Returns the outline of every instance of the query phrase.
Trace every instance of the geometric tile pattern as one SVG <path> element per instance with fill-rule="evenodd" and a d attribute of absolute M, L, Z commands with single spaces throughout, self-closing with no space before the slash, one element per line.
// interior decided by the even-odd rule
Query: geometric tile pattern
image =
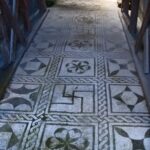
<path fill-rule="evenodd" d="M 94 51 L 94 46 L 93 48 L 94 44 L 94 40 L 90 39 L 74 39 L 70 41 L 69 41 L 66 46 L 65 50 L 68 51 L 82 51 L 80 52 Z"/>
<path fill-rule="evenodd" d="M 85 59 L 84 57 L 84 59 L 78 58 L 77 59 L 73 58 L 64 58 L 62 62 L 61 63 L 61 67 L 59 72 L 59 76 L 65 76 L 63 77 L 74 76 L 94 76 L 95 74 L 95 63 L 94 59 L 90 58 Z"/>
<path fill-rule="evenodd" d="M 20 63 L 11 82 L 6 91 L 3 98 L 0 102 L 0 150 L 94 150 L 149 150 L 150 140 L 150 114 L 146 105 L 146 101 L 130 51 L 118 13 L 116 0 L 58 0 L 56 6 L 50 8 L 50 10 Z"/>
<path fill-rule="evenodd" d="M 41 76 L 45 75 L 45 73 L 49 64 L 50 59 L 48 58 L 26 58 L 24 59 L 23 59 L 16 73 L 22 75 L 28 75 Z"/>
<path fill-rule="evenodd" d="M 93 25 L 95 20 L 96 19 L 92 16 L 83 15 L 79 15 L 75 17 L 74 20 L 75 22 L 80 24 L 87 25 Z"/>
<path fill-rule="evenodd" d="M 91 113 L 95 112 L 95 97 L 94 93 L 95 90 L 93 85 L 83 85 L 79 84 L 81 85 L 55 85 L 55 87 L 53 93 L 49 110 L 51 112 L 58 112 L 65 113 L 63 112 L 72 113 Z"/>
<path fill-rule="evenodd" d="M 40 90 L 41 86 L 40 85 L 32 84 L 11 84 L 9 88 L 7 88 L 7 91 L 4 98 L 0 103 L 0 112 L 1 110 L 5 111 L 22 112 L 33 112 L 38 102 L 38 100 L 40 97 Z"/>
<path fill-rule="evenodd" d="M 41 129 L 42 130 L 44 130 L 42 135 L 40 135 L 41 141 L 40 145 L 37 146 L 38 148 L 43 149 L 95 149 L 97 146 L 95 144 L 96 141 L 94 137 L 91 133 L 95 134 L 94 133 L 95 131 L 95 127 L 91 125 L 92 126 L 78 125 L 70 125 L 60 124 L 62 125 L 56 124 L 52 124 L 48 123 L 43 125 Z"/>
<path fill-rule="evenodd" d="M 147 125 L 143 126 L 137 127 L 133 125 L 119 126 L 121 125 L 114 125 L 112 130 L 113 138 L 113 150 L 126 150 L 124 149 L 133 150 L 139 149 L 143 150 L 147 150 L 149 149 L 150 137 L 150 126 Z"/>
<path fill-rule="evenodd" d="M 30 57 L 33 56 L 33 57 L 37 56 L 37 57 L 41 56 L 39 57 L 44 56 L 42 57 L 46 56 L 46 57 L 51 55 L 49 54 L 55 50 L 55 48 L 57 41 L 56 41 L 52 39 L 51 41 L 50 39 L 42 40 L 41 38 L 42 42 L 38 41 L 38 43 L 35 38 L 32 44 L 31 42 L 31 46 L 29 48 L 28 52 L 25 54 Z"/>
<path fill-rule="evenodd" d="M 126 59 L 109 59 L 107 63 L 108 69 L 108 76 L 111 77 L 128 76 L 126 77 L 130 76 L 132 77 L 137 75 L 137 74 L 133 61 Z"/>
<path fill-rule="evenodd" d="M 111 93 L 109 93 L 110 95 L 109 102 L 109 106 L 112 108 L 110 109 L 112 113 L 132 113 L 147 113 L 148 111 L 146 105 L 146 103 L 144 95 L 142 90 L 140 86 L 134 85 L 120 85 L 113 84 L 109 85 L 109 86 L 107 90 Z"/>
<path fill-rule="evenodd" d="M 5 149 L 10 150 L 14 149 L 18 149 L 23 148 L 23 136 L 25 135 L 27 127 L 27 124 L 25 123 L 0 123 L 0 149 L 4 150 Z"/>

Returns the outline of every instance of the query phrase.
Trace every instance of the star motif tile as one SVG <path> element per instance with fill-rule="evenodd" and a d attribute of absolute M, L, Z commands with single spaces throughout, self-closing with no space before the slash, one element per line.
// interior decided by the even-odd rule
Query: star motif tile
<path fill-rule="evenodd" d="M 36 76 L 40 75 L 38 76 L 43 76 L 45 75 L 47 70 L 49 66 L 49 64 L 51 61 L 51 59 L 49 58 L 31 58 L 27 57 L 29 58 L 24 58 L 19 66 L 19 68 L 17 70 L 16 74 L 21 75 L 30 75 Z"/>
<path fill-rule="evenodd" d="M 146 105 L 144 94 L 141 87 L 137 85 L 123 85 L 111 84 L 107 87 L 109 99 L 109 109 L 110 113 L 119 113 L 128 114 L 132 113 L 141 114 L 148 113 L 148 111 Z"/>
<path fill-rule="evenodd" d="M 137 74 L 133 61 L 126 59 L 108 59 L 107 62 L 107 76 L 110 77 L 136 77 L 137 75 Z"/>

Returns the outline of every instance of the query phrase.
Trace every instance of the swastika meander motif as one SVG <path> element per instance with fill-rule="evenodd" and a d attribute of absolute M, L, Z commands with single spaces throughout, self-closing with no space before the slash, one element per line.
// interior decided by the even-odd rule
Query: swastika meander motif
<path fill-rule="evenodd" d="M 94 93 L 95 89 L 94 85 L 83 85 L 79 84 L 81 85 L 55 85 L 52 96 L 51 101 L 50 107 L 49 110 L 51 112 L 65 112 L 70 113 L 68 112 L 81 113 L 94 113 L 95 111 L 95 97 Z"/>

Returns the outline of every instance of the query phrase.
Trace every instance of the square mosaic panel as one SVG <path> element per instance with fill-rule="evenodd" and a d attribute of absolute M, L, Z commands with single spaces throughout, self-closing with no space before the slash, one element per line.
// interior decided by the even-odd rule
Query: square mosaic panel
<path fill-rule="evenodd" d="M 71 150 L 75 149 L 82 150 L 86 150 L 84 149 L 91 150 L 98 149 L 97 146 L 96 136 L 95 134 L 97 130 L 97 127 L 93 125 L 83 125 L 77 124 L 79 125 L 69 124 L 60 124 L 45 123 L 41 128 L 41 130 L 39 136 L 39 140 L 37 143 L 37 147 L 41 149 L 45 149 L 66 150 Z"/>
<path fill-rule="evenodd" d="M 109 40 L 106 36 L 105 41 L 105 47 L 107 52 L 125 52 L 129 51 L 129 49 L 128 45 L 124 39 L 123 41 L 117 40 L 121 37 L 118 37 L 118 39 L 115 37 L 116 38 L 112 37 L 112 38 L 116 39 L 116 41 Z M 117 35 L 113 35 L 115 36 Z"/>
<path fill-rule="evenodd" d="M 13 122 L 5 123 L 6 122 L 1 122 L 0 125 L 0 150 L 19 150 L 23 149 L 25 143 L 23 142 L 27 136 L 28 128 L 28 123 L 24 122 L 16 122 L 18 123 Z"/>
<path fill-rule="evenodd" d="M 109 150 L 149 150 L 150 140 L 150 125 L 138 124 L 128 124 L 126 125 L 117 124 L 110 126 L 110 133 L 111 145 L 111 149 Z"/>
<path fill-rule="evenodd" d="M 95 59 L 93 58 L 85 58 L 87 59 L 83 58 L 64 58 L 61 62 L 59 69 L 58 76 L 63 77 L 76 77 L 80 76 L 82 77 L 91 76 L 95 76 L 96 69 L 95 68 L 96 64 L 95 63 Z"/>
<path fill-rule="evenodd" d="M 72 30 L 75 32 L 72 32 L 68 41 L 66 42 L 65 51 L 86 52 L 92 51 L 93 53 L 95 50 L 95 46 L 96 42 L 95 44 L 96 35 L 95 30 L 89 30 L 88 28 L 78 29 L 77 30 L 76 28 Z"/>
<path fill-rule="evenodd" d="M 107 71 L 106 73 L 108 77 L 136 77 L 137 75 L 137 74 L 134 63 L 133 61 L 126 59 L 107 59 Z"/>
<path fill-rule="evenodd" d="M 96 111 L 96 102 L 95 98 L 96 96 L 95 85 L 87 84 L 56 84 L 54 87 L 53 91 L 52 91 L 50 103 L 48 110 L 48 112 L 66 113 L 75 113 L 88 114 L 95 113 Z"/>
<path fill-rule="evenodd" d="M 88 13 L 84 14 L 84 10 L 82 13 L 83 14 L 80 14 L 74 17 L 74 19 L 73 19 L 75 24 L 79 26 L 80 24 L 80 26 L 91 27 L 91 26 L 94 27 L 95 26 L 95 22 L 96 18 L 95 15 Z"/>
<path fill-rule="evenodd" d="M 129 114 L 133 114 L 135 113 L 137 115 L 148 114 L 147 105 L 146 107 L 146 102 L 143 91 L 142 90 L 141 86 L 137 85 L 129 85 L 111 84 L 109 85 L 108 83 L 107 87 L 108 105 L 108 109 L 109 113 L 115 113 L 127 115 Z"/>
<path fill-rule="evenodd" d="M 54 39 L 57 40 L 61 40 L 63 38 L 68 37 L 68 31 L 66 29 L 60 28 L 59 28 L 55 26 L 48 25 L 48 27 L 43 28 L 38 32 L 36 38 L 35 36 L 34 40 L 37 44 L 39 42 L 41 43 L 43 41 L 50 41 Z"/>
<path fill-rule="evenodd" d="M 50 64 L 51 60 L 50 58 L 44 58 L 40 57 L 42 58 L 36 57 L 32 58 L 28 57 L 25 57 L 22 61 L 18 67 L 17 71 L 16 72 L 17 75 L 26 75 L 30 76 L 28 75 L 33 76 L 44 76 L 46 73 Z"/>
<path fill-rule="evenodd" d="M 41 95 L 41 87 L 43 86 L 36 84 L 11 84 L 7 89 L 6 93 L 4 97 L 0 102 L 0 111 L 5 112 L 22 113 L 24 112 L 33 113 L 35 110 Z"/>
<path fill-rule="evenodd" d="M 80 52 L 86 52 L 93 51 L 94 53 L 95 49 L 95 42 L 93 38 L 91 39 L 87 39 L 83 38 L 85 39 L 73 39 L 66 42 L 66 44 L 65 51 L 69 51 Z"/>
<path fill-rule="evenodd" d="M 28 57 L 28 56 L 31 57 L 31 56 L 33 57 L 37 56 L 38 57 L 43 56 L 48 57 L 46 56 L 51 56 L 51 54 L 49 53 L 53 52 L 56 46 L 57 41 L 55 40 L 51 40 L 47 41 L 43 40 L 42 42 L 36 41 L 32 42 L 25 56 Z"/>

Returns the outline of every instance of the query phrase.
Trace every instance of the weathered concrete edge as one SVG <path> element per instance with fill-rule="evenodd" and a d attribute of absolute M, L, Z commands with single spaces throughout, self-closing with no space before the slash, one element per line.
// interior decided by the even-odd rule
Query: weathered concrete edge
<path fill-rule="evenodd" d="M 0 72 L 0 78 L 3 78 L 3 80 L 1 80 L 0 85 L 0 101 L 3 98 L 5 91 L 11 80 L 13 75 L 14 75 L 15 71 L 16 71 L 17 67 L 19 64 L 25 53 L 28 49 L 31 43 L 37 32 L 43 23 L 50 10 L 51 9 L 47 9 L 47 10 L 41 17 L 33 27 L 33 29 L 31 33 L 29 35 L 27 39 L 27 43 L 25 47 L 21 46 L 18 49 L 18 51 L 17 58 L 14 64 L 10 65 L 9 68 Z"/>
<path fill-rule="evenodd" d="M 135 63 L 135 66 L 137 70 L 140 80 L 142 86 L 144 91 L 143 91 L 145 95 L 147 104 L 149 110 L 150 112 L 150 81 L 147 76 L 149 75 L 144 74 L 143 68 L 141 62 L 137 57 L 135 53 L 135 47 L 134 49 L 135 41 L 133 37 L 132 37 L 127 28 L 125 21 L 123 19 L 121 11 L 120 10 L 118 11 L 121 22 L 123 26 L 123 30 L 124 30 L 127 41 L 132 55 L 133 59 Z"/>

